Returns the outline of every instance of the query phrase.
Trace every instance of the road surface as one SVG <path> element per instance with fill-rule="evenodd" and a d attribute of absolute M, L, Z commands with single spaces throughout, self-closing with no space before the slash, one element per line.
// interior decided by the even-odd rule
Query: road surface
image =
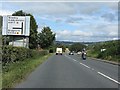
<path fill-rule="evenodd" d="M 95 60 L 91 60 L 87 59 L 88 60 L 83 60 L 77 55 L 69 55 L 65 54 L 63 55 L 54 55 L 51 57 L 41 65 L 27 77 L 25 81 L 24 81 L 15 87 L 18 88 L 118 88 L 118 86 L 120 83 L 118 81 L 118 66 L 116 65 L 114 65 Z"/>

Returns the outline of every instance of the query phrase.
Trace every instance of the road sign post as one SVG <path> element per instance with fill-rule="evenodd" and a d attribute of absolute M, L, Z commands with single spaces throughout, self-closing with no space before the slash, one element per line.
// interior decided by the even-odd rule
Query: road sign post
<path fill-rule="evenodd" d="M 29 43 L 30 28 L 30 16 L 3 16 L 3 22 L 2 35 L 9 36 L 12 38 L 12 41 L 8 43 L 10 44 L 8 45 L 19 46 L 28 48 L 29 46 L 28 47 Z"/>

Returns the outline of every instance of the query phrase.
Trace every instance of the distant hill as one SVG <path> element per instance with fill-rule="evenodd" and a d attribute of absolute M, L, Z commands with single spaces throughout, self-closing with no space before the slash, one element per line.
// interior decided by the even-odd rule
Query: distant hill
<path fill-rule="evenodd" d="M 56 44 L 62 44 L 67 45 L 71 45 L 75 43 L 80 43 L 86 45 L 88 45 L 96 43 L 97 42 L 76 42 L 64 41 L 55 41 Z"/>
<path fill-rule="evenodd" d="M 55 41 L 56 45 L 57 44 L 70 45 L 74 44 L 75 43 L 80 43 L 86 45 L 90 45 L 100 43 L 104 43 L 109 42 L 116 41 L 118 40 L 108 40 L 110 41 L 105 41 L 93 42 L 76 42 L 64 41 Z"/>

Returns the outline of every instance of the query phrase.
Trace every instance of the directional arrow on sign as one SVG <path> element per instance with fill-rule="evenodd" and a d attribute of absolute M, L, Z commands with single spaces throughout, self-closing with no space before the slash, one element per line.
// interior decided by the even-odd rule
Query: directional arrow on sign
<path fill-rule="evenodd" d="M 23 21 L 21 24 L 21 28 L 19 27 L 13 27 L 13 29 L 21 29 L 21 34 L 23 34 Z"/>

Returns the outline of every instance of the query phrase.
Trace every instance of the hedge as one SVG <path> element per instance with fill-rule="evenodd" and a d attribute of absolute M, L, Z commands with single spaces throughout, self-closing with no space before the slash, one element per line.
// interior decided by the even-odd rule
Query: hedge
<path fill-rule="evenodd" d="M 7 46 L 3 46 L 2 49 L 2 64 L 4 65 L 8 63 L 13 62 L 25 60 L 25 59 L 34 57 L 41 56 L 48 54 L 48 51 L 46 50 L 39 51 L 37 50 L 28 49 L 23 47 L 19 47 Z"/>
<path fill-rule="evenodd" d="M 115 61 L 120 62 L 120 40 L 116 40 L 114 41 L 109 41 L 105 42 L 97 43 L 88 47 L 88 54 L 89 56 L 102 59 Z M 103 48 L 107 49 L 103 52 L 101 52 L 101 48 L 102 50 Z"/>

